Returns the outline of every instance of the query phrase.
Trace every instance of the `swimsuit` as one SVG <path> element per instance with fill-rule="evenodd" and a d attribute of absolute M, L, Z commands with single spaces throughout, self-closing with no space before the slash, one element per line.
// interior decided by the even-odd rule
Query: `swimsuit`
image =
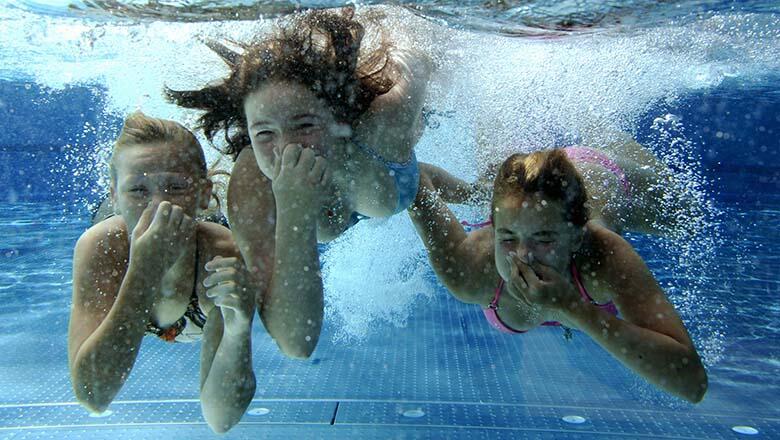
<path fill-rule="evenodd" d="M 412 151 L 409 160 L 403 163 L 388 161 L 368 146 L 353 139 L 353 143 L 372 158 L 384 165 L 388 170 L 388 174 L 394 178 L 398 195 L 398 199 L 393 214 L 397 214 L 410 206 L 416 197 L 419 187 L 419 165 L 414 151 Z M 350 227 L 362 220 L 370 217 L 354 212 L 350 216 Z"/>
<path fill-rule="evenodd" d="M 146 326 L 146 334 L 156 336 L 167 342 L 192 342 L 200 340 L 202 336 L 207 317 L 200 308 L 197 293 L 197 271 L 199 258 L 196 246 L 195 259 L 195 276 L 196 280 L 190 297 L 190 301 L 183 316 L 173 324 L 165 328 L 161 328 L 149 321 Z"/>
<path fill-rule="evenodd" d="M 597 149 L 579 146 L 570 146 L 562 149 L 573 162 L 587 163 L 599 165 L 611 172 L 617 177 L 625 193 L 630 199 L 631 195 L 631 187 L 626 175 L 622 168 L 605 154 Z"/>
<path fill-rule="evenodd" d="M 513 329 L 501 320 L 497 312 L 499 307 L 498 302 L 504 286 L 504 280 L 501 279 L 492 300 L 487 307 L 483 308 L 483 313 L 490 324 L 496 329 L 504 333 L 514 334 L 525 333 L 528 331 Z M 618 310 L 614 303 L 610 301 L 604 304 L 597 304 L 587 292 L 582 283 L 580 275 L 572 261 L 570 267 L 572 277 L 582 299 L 613 315 L 618 315 Z M 546 321 L 541 324 L 543 326 L 560 326 L 567 330 L 569 330 L 559 322 L 555 321 Z M 566 333 L 570 335 L 570 331 Z"/>

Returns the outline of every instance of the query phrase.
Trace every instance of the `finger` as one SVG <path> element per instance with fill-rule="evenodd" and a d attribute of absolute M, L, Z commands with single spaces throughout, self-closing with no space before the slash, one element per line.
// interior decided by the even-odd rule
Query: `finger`
<path fill-rule="evenodd" d="M 213 273 L 204 279 L 203 283 L 205 287 L 212 287 L 224 282 L 230 282 L 241 283 L 241 273 L 232 268 L 227 269 L 222 270 Z"/>
<path fill-rule="evenodd" d="M 143 234 L 147 230 L 153 219 L 155 215 L 157 210 L 157 206 L 150 203 L 144 210 L 140 218 L 133 231 L 133 236 L 138 236 Z"/>
<path fill-rule="evenodd" d="M 288 144 L 284 149 L 282 153 L 282 168 L 292 168 L 296 166 L 301 155 L 302 151 L 302 147 L 298 144 Z"/>
<path fill-rule="evenodd" d="M 232 281 L 225 281 L 227 282 L 220 283 L 212 287 L 207 289 L 206 293 L 207 297 L 216 299 L 217 297 L 230 294 L 236 294 L 237 290 L 241 288 L 238 284 Z"/>
<path fill-rule="evenodd" d="M 153 220 L 152 224 L 156 226 L 167 226 L 171 212 L 171 205 L 169 201 L 164 201 L 159 204 Z"/>
<path fill-rule="evenodd" d="M 315 163 L 316 155 L 316 151 L 312 148 L 303 148 L 299 157 L 298 164 L 301 168 L 306 171 L 310 171 Z"/>
<path fill-rule="evenodd" d="M 527 281 L 524 277 L 518 266 L 523 263 L 517 261 L 515 256 L 510 255 L 506 257 L 510 266 L 510 280 L 516 284 L 523 289 L 527 289 L 528 285 Z"/>
<path fill-rule="evenodd" d="M 239 269 L 243 267 L 241 260 L 236 257 L 227 257 L 215 256 L 212 260 L 206 263 L 205 268 L 208 271 L 215 271 L 226 268 L 230 268 Z"/>
<path fill-rule="evenodd" d="M 557 272 L 552 268 L 541 263 L 534 261 L 530 266 L 541 280 L 549 281 L 559 276 Z"/>
<path fill-rule="evenodd" d="M 540 280 L 532 268 L 528 265 L 521 262 L 517 264 L 518 270 L 529 287 L 534 286 L 538 284 Z"/>
<path fill-rule="evenodd" d="M 231 293 L 223 295 L 214 298 L 214 304 L 222 309 L 227 308 L 238 312 L 242 310 L 241 301 L 237 294 Z"/>
<path fill-rule="evenodd" d="M 326 166 L 324 170 L 321 178 L 319 182 L 319 185 L 324 187 L 325 186 L 331 181 L 332 177 L 332 172 L 330 168 L 331 167 Z"/>
<path fill-rule="evenodd" d="M 314 163 L 310 173 L 309 174 L 310 178 L 309 179 L 312 184 L 316 185 L 322 182 L 325 173 L 327 169 L 327 161 L 321 157 L 317 157 L 314 161 Z"/>
<path fill-rule="evenodd" d="M 280 174 L 282 161 L 281 154 L 278 147 L 273 148 L 274 160 L 274 167 L 273 174 L 274 180 Z"/>
<path fill-rule="evenodd" d="M 181 223 L 184 215 L 183 209 L 177 205 L 172 205 L 170 214 L 168 218 L 168 224 L 167 224 L 171 231 L 175 233 L 179 232 Z"/>

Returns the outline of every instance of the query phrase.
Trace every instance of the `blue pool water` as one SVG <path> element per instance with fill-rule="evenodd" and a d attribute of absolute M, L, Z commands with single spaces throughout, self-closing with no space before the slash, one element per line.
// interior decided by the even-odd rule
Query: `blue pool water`
<path fill-rule="evenodd" d="M 662 8 L 645 21 L 618 25 L 655 2 L 638 2 L 627 12 L 609 1 L 609 8 L 575 16 L 599 28 L 548 41 L 514 39 L 494 46 L 501 53 L 523 53 L 522 75 L 535 76 L 532 90 L 522 77 L 508 81 L 496 64 L 479 71 L 470 57 L 458 58 L 475 70 L 464 73 L 450 65 L 450 78 L 430 99 L 440 115 L 419 146 L 419 158 L 448 166 L 467 179 L 473 177 L 461 156 L 479 157 L 462 126 L 485 122 L 495 110 L 518 124 L 498 137 L 553 140 L 568 136 L 555 130 L 595 113 L 604 114 L 688 178 L 707 205 L 675 239 L 627 235 L 678 308 L 707 365 L 710 386 L 703 403 L 693 406 L 662 394 L 634 376 L 582 333 L 565 343 L 558 328 L 540 328 L 522 336 L 507 336 L 490 329 L 478 308 L 458 303 L 437 283 L 406 217 L 364 224 L 325 251 L 327 318 L 321 341 L 311 359 L 302 362 L 283 357 L 258 322 L 253 331 L 253 358 L 258 387 L 248 413 L 224 438 L 477 438 L 546 439 L 657 438 L 690 439 L 780 438 L 780 213 L 780 58 L 779 11 L 760 1 L 749 11 L 729 9 L 730 2 L 713 2 L 712 16 L 699 17 L 702 2 L 692 2 L 686 14 Z M 0 19 L 19 35 L 3 34 L 0 59 L 0 201 L 0 439 L 215 438 L 202 418 L 197 395 L 199 344 L 168 344 L 147 338 L 131 375 L 107 414 L 94 418 L 74 401 L 67 366 L 66 340 L 70 301 L 72 247 L 89 223 L 88 208 L 102 195 L 105 152 L 124 111 L 139 105 L 170 115 L 156 94 L 161 80 L 145 73 L 157 61 L 167 73 L 175 44 L 198 45 L 170 37 L 167 28 L 214 32 L 208 23 L 183 24 L 167 16 L 158 22 L 144 9 L 126 22 L 111 18 L 110 9 L 82 7 L 80 14 L 55 3 L 16 2 L 0 7 Z M 447 24 L 466 34 L 446 49 L 469 52 L 493 41 L 496 24 L 513 23 L 526 33 L 548 29 L 547 2 L 534 2 L 523 20 L 485 14 Z M 127 73 L 114 64 L 161 34 L 160 57 L 140 56 L 142 72 Z M 493 81 L 484 94 L 468 80 L 476 72 Z M 461 104 L 469 90 L 476 90 L 469 107 Z M 602 64 L 611 57 L 622 63 L 619 69 Z M 556 114 L 591 105 L 583 114 Z M 586 86 L 610 86 L 591 96 Z M 461 210 L 462 215 L 479 218 L 479 210 Z M 445 22 L 447 13 L 424 11 Z M 566 10 L 551 13 L 554 19 L 572 13 Z M 455 85 L 450 95 L 441 91 L 446 84 Z M 471 119 L 476 108 L 489 114 Z M 464 153 L 450 152 L 453 141 Z M 534 71 L 534 62 L 550 63 Z"/>

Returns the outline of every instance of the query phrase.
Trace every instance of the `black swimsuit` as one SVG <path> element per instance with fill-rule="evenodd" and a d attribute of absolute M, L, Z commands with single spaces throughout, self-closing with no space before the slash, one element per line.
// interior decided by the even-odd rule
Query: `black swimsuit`
<path fill-rule="evenodd" d="M 188 306 L 182 317 L 173 324 L 165 328 L 161 328 L 150 321 L 146 326 L 146 334 L 156 336 L 168 342 L 185 342 L 176 340 L 184 331 L 187 326 L 191 324 L 202 330 L 205 325 L 207 318 L 200 307 L 197 292 L 197 271 L 199 263 L 199 253 L 196 245 L 195 258 L 195 281 Z"/>

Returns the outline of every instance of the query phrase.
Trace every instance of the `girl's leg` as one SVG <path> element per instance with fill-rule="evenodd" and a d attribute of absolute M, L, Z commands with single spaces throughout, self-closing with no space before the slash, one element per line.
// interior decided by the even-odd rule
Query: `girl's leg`
<path fill-rule="evenodd" d="M 631 185 L 632 193 L 623 215 L 626 229 L 649 234 L 666 235 L 675 230 L 690 211 L 695 201 L 687 193 L 669 168 L 646 148 L 632 139 L 610 145 L 607 151 L 624 171 Z"/>

